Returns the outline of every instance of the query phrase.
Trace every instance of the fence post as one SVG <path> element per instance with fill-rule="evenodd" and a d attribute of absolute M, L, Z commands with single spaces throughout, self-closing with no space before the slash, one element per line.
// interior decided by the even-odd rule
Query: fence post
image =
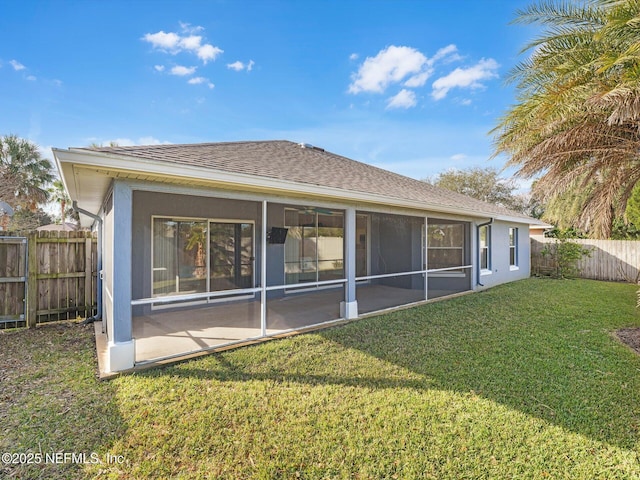
<path fill-rule="evenodd" d="M 37 240 L 38 232 L 30 232 L 28 235 L 28 267 L 27 290 L 27 302 L 25 310 L 26 316 L 26 324 L 28 328 L 33 328 L 37 325 L 38 281 L 38 269 Z"/>

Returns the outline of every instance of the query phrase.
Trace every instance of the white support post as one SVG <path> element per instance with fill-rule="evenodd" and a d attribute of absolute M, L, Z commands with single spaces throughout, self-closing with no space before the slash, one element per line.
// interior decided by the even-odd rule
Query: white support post
<path fill-rule="evenodd" d="M 131 272 L 132 260 L 132 217 L 133 213 L 132 190 L 126 182 L 116 180 L 113 189 L 113 211 L 114 215 L 113 228 L 113 239 L 111 251 L 105 253 L 112 257 L 113 281 L 113 331 L 109 334 L 107 361 L 107 371 L 114 372 L 126 370 L 134 367 L 135 361 L 135 348 L 132 336 L 132 276 Z"/>
<path fill-rule="evenodd" d="M 346 319 L 358 318 L 358 309 L 356 293 L 356 208 L 348 208 L 345 210 L 344 225 L 344 233 L 345 245 L 344 258 L 345 276 L 347 280 L 345 287 L 345 296 L 344 300 L 340 305 L 340 312 L 342 317 Z"/>
<path fill-rule="evenodd" d="M 424 275 L 424 279 L 425 301 L 428 300 L 428 271 L 427 273 L 428 267 L 428 239 L 429 241 L 428 232 L 428 218 L 429 217 L 425 216 L 424 235 L 424 263 L 423 267 L 425 271 Z"/>
<path fill-rule="evenodd" d="M 261 326 L 261 335 L 266 337 L 267 331 L 267 297 L 266 299 L 267 291 L 266 289 L 267 285 L 267 274 L 266 270 L 267 260 L 266 258 L 267 254 L 267 201 L 263 199 L 262 206 L 262 217 L 261 240 L 261 260 L 260 264 L 261 290 L 260 318 Z"/>

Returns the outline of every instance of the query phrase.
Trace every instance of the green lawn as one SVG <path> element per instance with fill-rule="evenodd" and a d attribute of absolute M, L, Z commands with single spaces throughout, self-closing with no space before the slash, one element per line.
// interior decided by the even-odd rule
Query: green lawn
<path fill-rule="evenodd" d="M 103 464 L 0 465 L 0 477 L 35 478 L 339 478 L 435 478 L 439 479 L 554 478 L 640 478 L 640 356 L 612 337 L 614 329 L 640 325 L 640 316 L 635 308 L 635 286 L 582 280 L 531 279 L 479 293 L 368 319 L 314 333 L 204 357 L 186 363 L 102 382 L 96 380 L 91 328 L 77 325 L 44 327 L 31 331 L 0 333 L 0 452 L 79 452 L 96 453 Z M 104 463 L 107 454 L 120 455 L 124 463 Z"/>

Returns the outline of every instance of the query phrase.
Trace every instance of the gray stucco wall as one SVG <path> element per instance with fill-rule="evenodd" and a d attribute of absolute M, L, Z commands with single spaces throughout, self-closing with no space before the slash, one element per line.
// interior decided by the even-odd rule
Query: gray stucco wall
<path fill-rule="evenodd" d="M 132 299 L 151 297 L 152 284 L 151 277 L 151 228 L 153 216 L 239 220 L 253 221 L 255 225 L 255 283 L 259 286 L 261 254 L 261 202 L 142 191 L 133 191 L 133 216 Z M 477 285 L 478 277 L 475 272 L 462 277 L 450 276 L 429 276 L 429 291 L 463 291 L 470 288 L 481 289 L 507 282 L 527 278 L 530 274 L 529 225 L 497 221 L 492 224 L 491 253 L 491 273 L 479 277 L 481 285 Z M 370 262 L 370 275 L 418 270 L 422 270 L 422 235 L 424 219 L 420 217 L 364 212 L 370 216 L 369 248 Z M 267 286 L 284 285 L 284 244 L 267 244 Z M 469 222 L 465 224 L 465 264 L 477 263 L 477 223 Z M 373 280 L 386 285 L 415 289 L 424 289 L 423 276 L 414 275 L 404 277 Z M 284 209 L 292 205 L 268 203 L 267 227 L 284 227 Z M 509 227 L 518 227 L 518 269 L 509 268 Z M 283 295 L 283 291 L 271 292 L 268 296 Z M 114 239 L 114 251 L 117 256 L 118 240 Z M 134 314 L 142 314 L 144 309 L 136 308 Z"/>
<path fill-rule="evenodd" d="M 483 286 L 478 286 L 479 289 L 485 288 L 512 281 L 528 278 L 530 275 L 530 251 L 529 228 L 528 224 L 509 223 L 501 221 L 495 221 L 491 227 L 491 274 L 480 274 L 480 282 Z M 518 228 L 518 268 L 513 270 L 510 266 L 509 241 L 509 227 Z"/>
<path fill-rule="evenodd" d="M 174 194 L 160 193 L 141 191 L 133 191 L 133 218 L 132 299 L 147 298 L 152 297 L 151 264 L 152 260 L 151 253 L 152 216 L 239 220 L 255 221 L 254 233 L 255 237 L 254 249 L 255 257 L 254 269 L 256 280 L 260 278 L 259 268 L 260 264 L 261 242 L 260 238 L 261 226 L 261 203 L 255 202 Z M 139 315 L 144 309 L 136 308 L 133 315 Z"/>

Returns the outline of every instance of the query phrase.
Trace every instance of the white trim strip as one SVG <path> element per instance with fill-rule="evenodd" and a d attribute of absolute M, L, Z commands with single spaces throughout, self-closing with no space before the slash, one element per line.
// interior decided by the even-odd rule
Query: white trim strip
<path fill-rule="evenodd" d="M 346 283 L 348 279 L 340 279 L 338 280 L 334 280 L 314 282 L 307 282 L 299 284 L 293 284 L 273 286 L 266 287 L 267 291 L 279 290 L 284 289 L 288 290 L 301 289 L 307 289 L 311 287 L 317 287 L 321 286 Z"/>
<path fill-rule="evenodd" d="M 131 301 L 131 306 L 139 305 L 143 305 L 159 303 L 164 303 L 179 302 L 191 300 L 198 300 L 207 299 L 213 297 L 234 296 L 242 294 L 247 294 L 260 292 L 262 288 L 258 288 L 225 290 L 210 292 L 206 292 L 190 294 L 156 297 L 137 299 Z"/>

